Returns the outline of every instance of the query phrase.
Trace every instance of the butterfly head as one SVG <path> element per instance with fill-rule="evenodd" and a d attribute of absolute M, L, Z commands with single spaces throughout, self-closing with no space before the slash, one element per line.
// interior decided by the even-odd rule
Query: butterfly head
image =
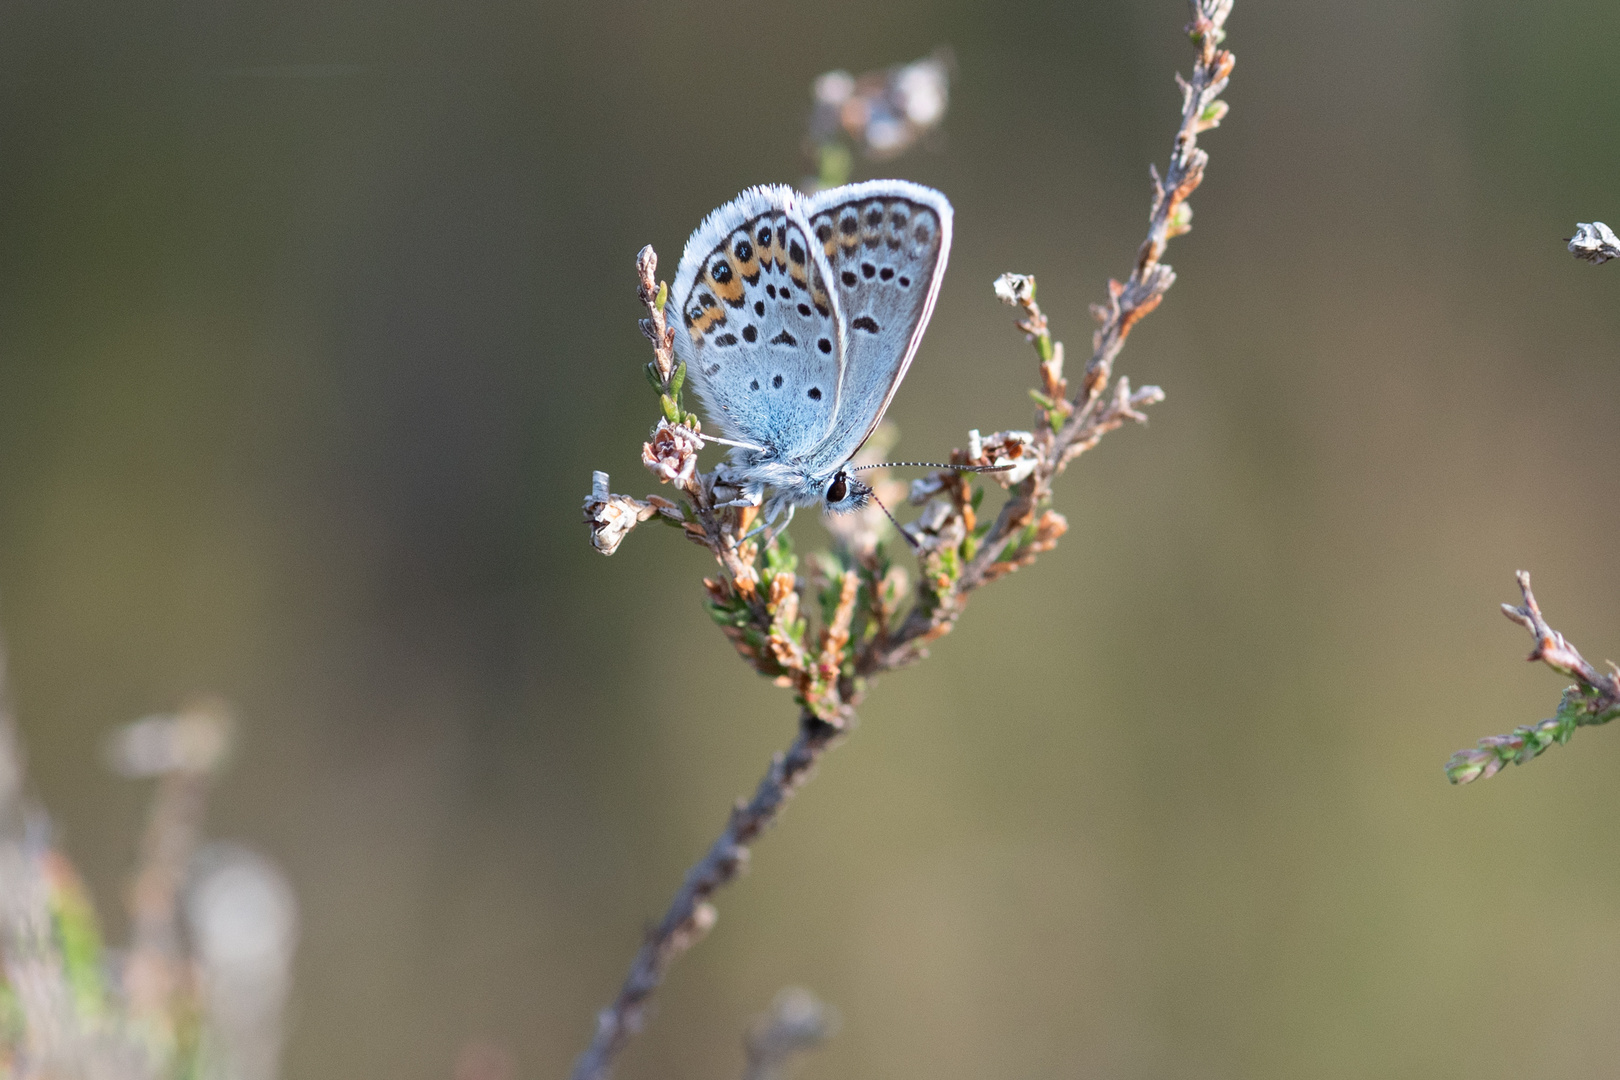
<path fill-rule="evenodd" d="M 832 512 L 843 513 L 856 511 L 865 507 L 873 494 L 873 489 L 857 478 L 846 469 L 840 469 L 827 484 L 824 494 L 826 509 Z"/>

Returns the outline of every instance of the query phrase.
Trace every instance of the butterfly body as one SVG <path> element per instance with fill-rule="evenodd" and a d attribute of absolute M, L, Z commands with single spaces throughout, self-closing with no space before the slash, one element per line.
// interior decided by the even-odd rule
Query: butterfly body
<path fill-rule="evenodd" d="M 835 511 L 861 507 L 871 492 L 846 469 L 850 460 L 878 424 L 914 356 L 938 294 L 950 247 L 952 210 L 939 192 L 903 181 L 869 181 L 805 196 L 785 186 L 754 187 L 710 214 L 686 245 L 666 310 L 675 331 L 675 348 L 714 428 L 739 443 L 722 470 L 722 480 L 739 490 L 738 504 L 764 505 L 767 521 L 796 506 L 820 503 Z"/>

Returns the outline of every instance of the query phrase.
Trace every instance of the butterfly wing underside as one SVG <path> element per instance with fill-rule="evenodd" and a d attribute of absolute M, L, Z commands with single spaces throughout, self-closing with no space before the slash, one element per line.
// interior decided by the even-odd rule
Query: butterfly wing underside
<path fill-rule="evenodd" d="M 801 459 L 826 440 L 838 412 L 844 343 L 837 299 L 828 288 L 829 270 L 820 246 L 813 242 L 797 193 L 785 186 L 753 187 L 710 214 L 686 244 L 665 314 L 675 328 L 675 351 L 712 424 L 725 436 L 756 445 L 778 460 Z"/>
<path fill-rule="evenodd" d="M 837 416 L 823 443 L 815 449 L 812 473 L 831 472 L 855 454 L 881 419 L 913 359 L 935 304 L 949 254 L 953 208 L 940 192 L 908 182 L 889 180 L 853 184 L 819 193 L 806 200 L 805 217 L 829 266 L 835 299 L 845 324 L 844 371 Z"/>

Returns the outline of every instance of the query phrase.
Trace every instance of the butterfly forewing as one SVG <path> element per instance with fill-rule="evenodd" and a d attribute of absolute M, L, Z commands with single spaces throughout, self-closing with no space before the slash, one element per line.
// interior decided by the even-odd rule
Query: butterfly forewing
<path fill-rule="evenodd" d="M 804 209 L 812 232 L 828 263 L 845 331 L 845 362 L 838 414 L 824 442 L 814 451 L 814 469 L 821 473 L 835 468 L 853 456 L 880 420 L 912 360 L 933 309 L 950 249 L 952 208 L 940 192 L 903 181 L 872 181 L 829 190 L 808 198 Z"/>
<path fill-rule="evenodd" d="M 827 440 L 837 411 L 843 343 L 837 301 L 828 288 L 826 265 L 790 187 L 753 188 L 711 214 L 687 243 L 666 313 L 675 330 L 675 348 L 712 424 L 725 435 L 763 448 L 769 457 L 784 461 L 804 457 Z"/>

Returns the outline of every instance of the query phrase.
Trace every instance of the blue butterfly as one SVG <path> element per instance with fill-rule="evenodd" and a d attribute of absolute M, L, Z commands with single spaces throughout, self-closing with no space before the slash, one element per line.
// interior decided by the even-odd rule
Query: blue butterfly
<path fill-rule="evenodd" d="M 665 314 L 675 329 L 675 352 L 703 404 L 709 422 L 733 448 L 720 478 L 740 493 L 729 505 L 762 506 L 767 524 L 803 505 L 821 503 L 834 512 L 860 509 L 871 496 L 871 488 L 855 477 L 849 462 L 877 426 L 914 357 L 938 295 L 951 244 L 952 207 L 936 190 L 900 180 L 878 180 L 844 186 L 805 196 L 786 186 L 753 187 L 711 213 L 686 243 Z"/>

